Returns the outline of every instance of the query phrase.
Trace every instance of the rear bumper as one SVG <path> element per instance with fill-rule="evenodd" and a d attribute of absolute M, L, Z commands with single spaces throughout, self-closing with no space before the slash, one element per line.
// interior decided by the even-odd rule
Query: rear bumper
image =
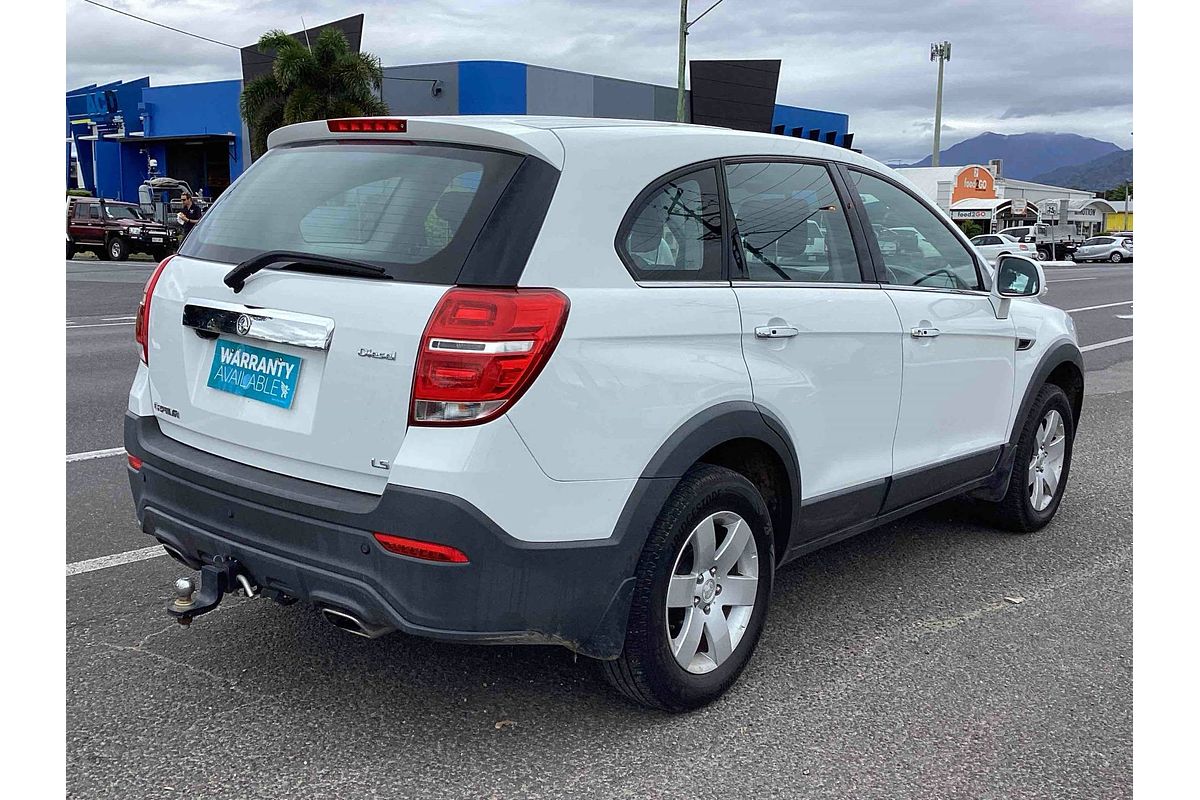
<path fill-rule="evenodd" d="M 141 530 L 175 549 L 194 564 L 221 554 L 235 557 L 260 585 L 321 606 L 347 611 L 376 626 L 439 639 L 488 643 L 554 643 L 596 658 L 614 658 L 621 650 L 636 564 L 644 538 L 633 533 L 640 525 L 620 525 L 610 539 L 572 543 L 530 543 L 514 539 L 474 506 L 452 495 L 392 485 L 380 496 L 339 489 L 257 469 L 189 447 L 164 436 L 154 417 L 125 415 L 125 449 L 142 460 L 142 469 L 128 471 Z M 372 536 L 374 530 L 450 545 L 468 554 L 468 564 L 442 564 L 383 552 Z"/>

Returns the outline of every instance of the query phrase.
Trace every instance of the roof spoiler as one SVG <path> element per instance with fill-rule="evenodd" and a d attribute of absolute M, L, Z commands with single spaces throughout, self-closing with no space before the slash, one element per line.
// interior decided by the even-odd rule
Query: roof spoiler
<path fill-rule="evenodd" d="M 504 120 L 494 119 L 476 121 L 468 117 L 410 117 L 406 118 L 386 118 L 406 121 L 404 132 L 331 132 L 328 121 L 324 120 L 295 124 L 277 129 L 268 135 L 268 149 L 301 142 L 371 140 L 382 141 L 395 140 L 451 143 L 503 150 L 536 157 L 561 170 L 565 160 L 565 152 L 557 136 L 550 130 L 540 129 Z"/>

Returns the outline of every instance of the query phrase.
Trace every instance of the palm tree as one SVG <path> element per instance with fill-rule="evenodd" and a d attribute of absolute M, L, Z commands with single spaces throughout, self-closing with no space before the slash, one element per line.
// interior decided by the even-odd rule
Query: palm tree
<path fill-rule="evenodd" d="M 299 122 L 342 117 L 385 115 L 389 113 L 388 105 L 378 96 L 382 88 L 383 74 L 380 59 L 371 53 L 354 53 L 342 32 L 331 28 L 322 32 L 311 47 L 280 30 L 269 31 L 260 38 L 257 49 L 264 53 L 275 52 L 272 71 L 251 81 L 243 87 L 240 102 L 241 115 L 250 129 L 252 158 L 265 153 L 268 134 L 279 127 Z"/>

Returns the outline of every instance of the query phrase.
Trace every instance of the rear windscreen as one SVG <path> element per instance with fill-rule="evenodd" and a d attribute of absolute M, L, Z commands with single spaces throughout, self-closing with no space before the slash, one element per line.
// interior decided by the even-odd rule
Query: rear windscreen
<path fill-rule="evenodd" d="M 272 149 L 224 193 L 185 240 L 179 253 L 200 259 L 237 263 L 267 251 L 284 250 L 346 258 L 382 266 L 396 280 L 453 284 L 473 243 L 522 160 L 521 155 L 442 145 L 355 142 L 302 145 Z"/>

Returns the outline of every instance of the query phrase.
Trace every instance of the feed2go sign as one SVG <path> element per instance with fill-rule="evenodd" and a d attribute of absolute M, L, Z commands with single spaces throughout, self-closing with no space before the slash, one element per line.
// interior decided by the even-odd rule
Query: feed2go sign
<path fill-rule="evenodd" d="M 995 198 L 995 179 L 991 172 L 985 167 L 974 165 L 963 168 L 956 176 L 952 193 L 951 202 L 974 198 Z"/>

